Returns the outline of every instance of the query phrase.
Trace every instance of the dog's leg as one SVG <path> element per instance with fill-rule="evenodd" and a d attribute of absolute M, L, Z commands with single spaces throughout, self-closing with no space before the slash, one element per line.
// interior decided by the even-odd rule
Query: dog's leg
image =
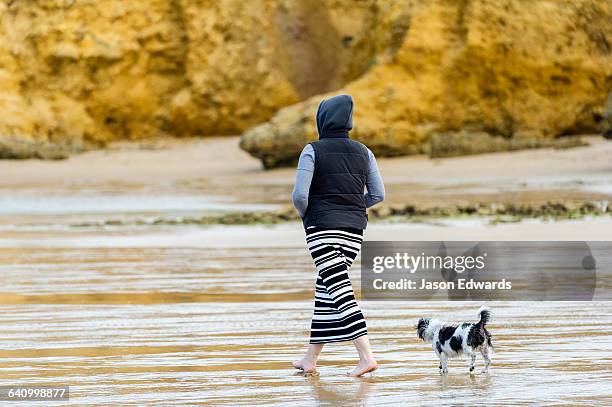
<path fill-rule="evenodd" d="M 439 358 L 440 356 L 440 374 L 443 375 L 447 374 L 448 370 L 448 359 L 445 353 L 440 353 Z"/>
<path fill-rule="evenodd" d="M 476 353 L 471 353 L 470 356 L 469 375 L 474 375 L 475 373 L 475 367 Z"/>
<path fill-rule="evenodd" d="M 489 368 L 491 364 L 491 359 L 489 354 L 489 350 L 488 346 L 482 346 L 481 350 L 481 354 L 482 354 L 484 360 L 485 366 L 482 372 L 483 373 L 487 373 L 489 372 Z"/>

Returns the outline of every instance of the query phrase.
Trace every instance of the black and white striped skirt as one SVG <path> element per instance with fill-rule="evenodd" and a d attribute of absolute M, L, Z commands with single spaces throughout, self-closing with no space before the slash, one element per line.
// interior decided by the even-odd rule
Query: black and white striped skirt
<path fill-rule="evenodd" d="M 362 313 L 356 301 L 351 283 L 349 279 L 348 271 L 359 251 L 363 240 L 363 231 L 359 229 L 341 228 L 328 229 L 317 227 L 306 228 L 306 237 L 307 245 L 313 259 L 318 275 L 315 286 L 315 301 L 311 329 L 310 343 L 314 344 L 353 340 L 367 334 L 367 327 Z"/>

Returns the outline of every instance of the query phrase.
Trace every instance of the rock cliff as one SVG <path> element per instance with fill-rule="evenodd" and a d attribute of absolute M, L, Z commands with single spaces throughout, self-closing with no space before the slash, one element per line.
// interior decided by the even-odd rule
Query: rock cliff
<path fill-rule="evenodd" d="M 596 132 L 603 117 L 606 96 L 612 88 L 612 17 L 611 3 L 604 1 L 483 0 L 457 1 L 432 0 L 420 2 L 403 2 L 409 19 L 409 27 L 399 48 L 388 61 L 382 60 L 362 76 L 334 93 L 350 93 L 355 99 L 354 127 L 352 137 L 365 143 L 381 156 L 428 152 L 433 156 L 439 156 L 551 145 L 554 138 L 565 135 Z M 313 117 L 318 101 L 327 95 L 317 95 L 299 104 L 283 109 L 269 121 L 246 132 L 241 141 L 242 148 L 261 159 L 267 168 L 294 161 L 304 143 L 317 138 Z"/>
<path fill-rule="evenodd" d="M 60 150 L 77 150 L 86 145 L 102 145 L 111 140 L 162 136 L 238 134 L 252 126 L 270 119 L 280 109 L 313 95 L 336 89 L 359 77 L 370 67 L 374 58 L 398 42 L 402 33 L 381 24 L 380 14 L 375 1 L 330 0 L 151 0 L 143 1 L 40 0 L 36 1 L 2 1 L 0 7 L 0 157 L 62 157 Z M 383 12 L 391 18 L 402 10 L 389 9 Z"/>
<path fill-rule="evenodd" d="M 17 157 L 60 158 L 73 151 L 119 139 L 134 139 L 162 136 L 199 136 L 244 133 L 241 146 L 271 166 L 294 160 L 304 142 L 315 137 L 312 115 L 321 96 L 335 91 L 352 93 L 356 102 L 354 136 L 372 146 L 379 153 L 390 155 L 425 151 L 432 136 L 460 131 L 477 131 L 508 138 L 520 135 L 544 139 L 564 134 L 593 131 L 603 116 L 606 95 L 611 89 L 612 12 L 608 1 L 434 0 L 140 0 L 53 0 L 19 1 L 0 1 L 0 158 Z"/>

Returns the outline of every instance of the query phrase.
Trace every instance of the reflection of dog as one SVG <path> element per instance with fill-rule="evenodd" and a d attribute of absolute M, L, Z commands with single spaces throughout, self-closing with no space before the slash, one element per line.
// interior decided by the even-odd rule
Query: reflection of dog
<path fill-rule="evenodd" d="M 491 337 L 485 326 L 490 318 L 490 311 L 484 306 L 479 309 L 480 320 L 476 323 L 463 323 L 459 325 L 449 325 L 435 319 L 427 318 L 420 318 L 416 327 L 417 331 L 417 336 L 424 341 L 431 342 L 436 353 L 440 359 L 440 373 L 446 375 L 448 358 L 454 357 L 464 354 L 470 357 L 470 364 L 469 371 L 471 375 L 474 371 L 476 352 L 481 352 L 485 363 L 484 373 L 488 372 L 489 367 L 491 363 L 490 352 L 492 350 Z"/>

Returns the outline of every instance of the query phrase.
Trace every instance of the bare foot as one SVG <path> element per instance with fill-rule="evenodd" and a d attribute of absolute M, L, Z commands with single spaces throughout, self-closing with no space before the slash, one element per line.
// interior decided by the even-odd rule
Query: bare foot
<path fill-rule="evenodd" d="M 303 359 L 298 361 L 294 361 L 293 364 L 294 368 L 301 370 L 305 373 L 312 373 L 316 371 L 316 362 L 306 361 Z"/>
<path fill-rule="evenodd" d="M 354 370 L 350 373 L 348 373 L 349 376 L 354 377 L 359 377 L 367 373 L 375 371 L 378 367 L 378 365 L 375 360 L 371 360 L 367 361 L 360 361 L 360 362 Z"/>

